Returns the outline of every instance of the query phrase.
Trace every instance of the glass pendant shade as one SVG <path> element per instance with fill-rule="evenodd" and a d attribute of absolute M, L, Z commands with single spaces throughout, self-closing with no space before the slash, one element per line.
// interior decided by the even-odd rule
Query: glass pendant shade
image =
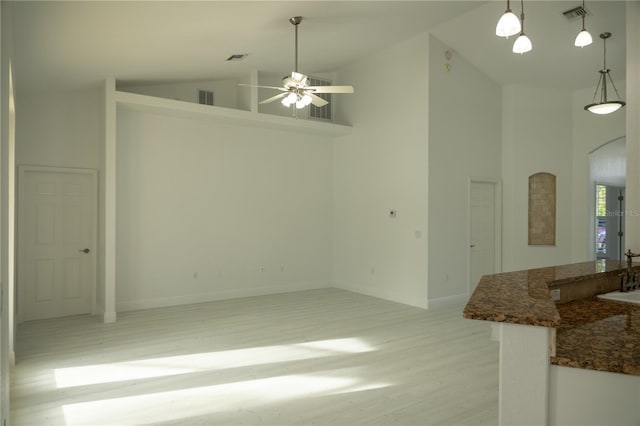
<path fill-rule="evenodd" d="M 596 114 L 603 115 L 609 114 L 616 111 L 621 108 L 626 104 L 621 101 L 611 101 L 606 103 L 598 103 L 592 104 L 585 106 L 585 110 Z"/>
<path fill-rule="evenodd" d="M 577 47 L 582 47 L 590 45 L 593 42 L 591 34 L 586 30 L 585 23 L 585 16 L 588 14 L 585 8 L 585 4 L 584 0 L 583 0 L 582 5 L 582 12 L 581 16 L 582 20 L 582 28 L 576 37 L 574 44 Z"/>
<path fill-rule="evenodd" d="M 281 102 L 284 106 L 289 107 L 290 107 L 290 105 L 297 102 L 297 97 L 295 93 L 290 93 L 290 94 L 283 98 Z"/>
<path fill-rule="evenodd" d="M 521 30 L 521 26 L 519 18 L 509 9 L 507 9 L 498 22 L 496 28 L 496 35 L 500 37 L 507 37 L 512 36 L 518 34 Z"/>
<path fill-rule="evenodd" d="M 589 32 L 584 29 L 583 30 L 579 32 L 575 40 L 574 45 L 577 47 L 582 47 L 590 45 L 593 42 L 592 37 Z"/>
<path fill-rule="evenodd" d="M 309 105 L 310 104 L 312 99 L 311 98 L 309 95 L 305 94 L 304 96 L 299 96 L 299 98 L 296 103 L 296 108 L 300 109 L 305 107 Z"/>
<path fill-rule="evenodd" d="M 307 94 L 302 95 L 295 93 L 290 93 L 285 97 L 283 98 L 281 102 L 284 106 L 289 107 L 295 103 L 296 109 L 301 109 L 311 104 L 312 100 L 311 96 Z"/>
<path fill-rule="evenodd" d="M 523 33 L 521 33 L 514 43 L 512 51 L 515 53 L 523 54 L 528 52 L 532 50 L 532 43 L 530 39 Z"/>

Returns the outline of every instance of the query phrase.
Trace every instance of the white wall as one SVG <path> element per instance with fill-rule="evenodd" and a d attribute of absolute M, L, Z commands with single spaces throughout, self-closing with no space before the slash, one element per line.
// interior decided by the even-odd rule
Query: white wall
<path fill-rule="evenodd" d="M 624 426 L 638 424 L 640 416 L 640 377 L 633 375 L 551 365 L 549 371 L 549 425 L 556 426 L 578 425 L 583 426 L 600 426 L 604 425 L 613 426 L 617 425 Z"/>
<path fill-rule="evenodd" d="M 446 58 L 445 51 L 454 51 L 432 36 L 430 45 L 429 92 L 429 248 L 429 299 L 433 301 L 468 294 L 469 237 L 469 214 L 468 187 L 470 178 L 483 178 L 499 181 L 501 176 L 501 87 L 455 52 L 449 62 Z M 444 68 L 447 62 L 451 65 L 449 72 Z"/>
<path fill-rule="evenodd" d="M 355 96 L 345 95 L 341 98 L 339 121 L 353 126 L 353 133 L 334 141 L 333 200 L 333 286 L 422 307 L 427 307 L 427 230 L 428 104 L 428 59 L 429 39 L 426 33 L 383 50 L 369 57 L 356 61 L 338 72 L 339 81 L 355 84 Z M 397 217 L 392 220 L 389 216 L 389 210 L 397 210 Z M 405 87 L 402 82 L 410 82 L 410 90 Z"/>
<path fill-rule="evenodd" d="M 7 215 L 8 209 L 4 201 L 5 196 L 6 180 L 8 165 L 6 161 L 6 154 L 8 150 L 8 132 L 7 128 L 9 103 L 7 73 L 9 60 L 4 58 L 7 54 L 8 38 L 4 20 L 8 18 L 4 1 L 0 6 L 0 116 L 0 186 L 2 193 L 0 200 L 0 241 L 5 242 L 5 235 L 4 222 Z M 5 422 L 8 415 L 9 393 L 9 366 L 8 361 L 9 347 L 8 334 L 9 336 L 8 317 L 4 312 L 8 311 L 6 300 L 3 296 L 8 290 L 6 277 L 7 273 L 8 256 L 4 242 L 0 246 L 0 306 L 2 310 L 0 317 L 0 421 Z"/>
<path fill-rule="evenodd" d="M 116 267 L 117 275 L 116 310 L 124 310 L 323 287 L 330 285 L 331 239 L 331 140 L 325 137 L 236 125 L 231 125 L 139 112 L 119 107 L 117 119 L 117 200 Z"/>
<path fill-rule="evenodd" d="M 178 100 L 187 102 L 198 103 L 198 90 L 205 90 L 214 92 L 214 105 L 227 108 L 238 108 L 238 91 L 243 89 L 238 87 L 238 81 L 234 80 L 204 80 L 185 82 L 148 85 L 118 85 L 117 90 L 169 99 Z"/>
<path fill-rule="evenodd" d="M 13 58 L 12 14 L 10 5 L 3 1 L 0 5 L 0 157 L 0 286 L 1 290 L 0 303 L 1 314 L 0 319 L 0 421 L 3 425 L 9 422 L 10 408 L 10 368 L 13 346 L 13 264 L 14 260 L 12 212 L 14 205 L 13 192 L 16 184 L 12 175 L 14 163 L 14 127 L 15 111 L 12 104 L 13 94 L 13 87 L 10 81 L 11 65 Z"/>
<path fill-rule="evenodd" d="M 87 91 L 22 92 L 18 98 L 16 107 L 22 112 L 17 117 L 18 141 L 16 149 L 16 160 L 19 165 L 33 165 L 63 167 L 71 167 L 99 169 L 99 151 L 101 132 L 102 109 L 100 107 L 100 94 L 98 90 Z"/>
<path fill-rule="evenodd" d="M 570 263 L 572 245 L 571 236 L 572 206 L 572 112 L 571 93 L 562 90 L 515 86 L 508 86 L 503 89 L 503 163 L 504 195 L 503 269 L 507 271 Z M 528 246 L 528 176 L 539 172 L 553 173 L 556 177 L 556 246 Z"/>

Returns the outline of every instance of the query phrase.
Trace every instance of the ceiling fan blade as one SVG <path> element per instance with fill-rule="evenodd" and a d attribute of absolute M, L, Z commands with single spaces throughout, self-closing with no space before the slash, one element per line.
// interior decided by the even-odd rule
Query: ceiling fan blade
<path fill-rule="evenodd" d="M 313 93 L 354 93 L 354 89 L 353 86 L 348 86 L 309 86 L 305 87 L 305 90 L 313 91 Z"/>
<path fill-rule="evenodd" d="M 254 85 L 239 83 L 238 86 L 250 87 L 254 87 L 261 88 L 278 90 L 282 91 L 286 91 L 287 89 L 282 87 L 270 86 Z"/>
<path fill-rule="evenodd" d="M 286 93 L 281 93 L 279 94 L 259 102 L 259 104 L 264 104 L 269 103 L 282 98 L 288 95 L 288 92 L 284 92 Z"/>
<path fill-rule="evenodd" d="M 328 104 L 329 102 L 310 92 L 307 92 L 306 95 L 310 96 L 312 100 L 311 102 L 314 106 L 319 107 L 321 107 Z"/>

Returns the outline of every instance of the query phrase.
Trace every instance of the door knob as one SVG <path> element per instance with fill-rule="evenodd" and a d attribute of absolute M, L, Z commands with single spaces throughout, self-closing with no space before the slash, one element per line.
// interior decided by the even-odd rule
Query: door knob
<path fill-rule="evenodd" d="M 78 251 L 86 254 L 87 254 L 91 251 L 90 250 L 89 248 L 85 248 Z"/>
<path fill-rule="evenodd" d="M 470 248 L 474 248 L 475 246 L 475 244 L 471 244 L 470 247 Z"/>

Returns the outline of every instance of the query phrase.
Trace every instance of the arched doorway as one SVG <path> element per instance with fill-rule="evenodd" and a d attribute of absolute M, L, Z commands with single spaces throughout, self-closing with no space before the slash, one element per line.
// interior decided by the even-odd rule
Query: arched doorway
<path fill-rule="evenodd" d="M 590 234 L 594 237 L 590 239 L 590 252 L 593 258 L 621 259 L 624 252 L 625 208 L 626 166 L 626 140 L 624 136 L 603 145 L 589 154 L 590 185 L 591 191 L 591 209 Z"/>

